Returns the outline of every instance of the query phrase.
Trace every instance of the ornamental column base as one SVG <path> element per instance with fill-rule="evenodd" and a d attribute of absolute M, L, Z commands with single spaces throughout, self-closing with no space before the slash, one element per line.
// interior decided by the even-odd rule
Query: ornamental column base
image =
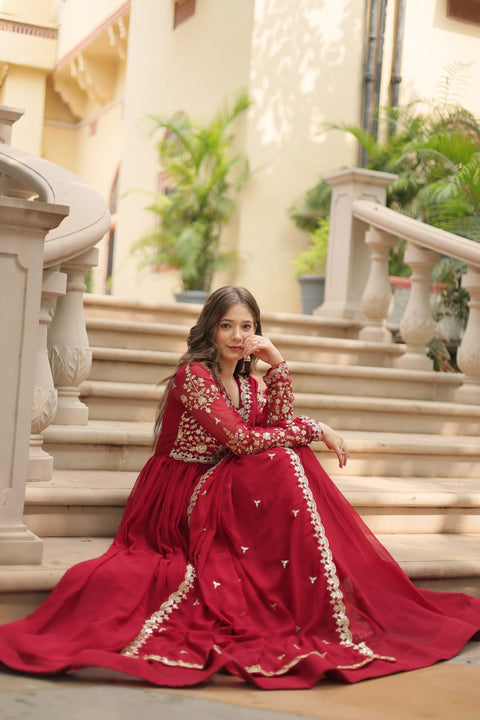
<path fill-rule="evenodd" d="M 42 560 L 43 546 L 43 541 L 23 525 L 20 524 L 11 526 L 7 525 L 0 527 L 0 565 L 13 565 L 40 564 Z"/>
<path fill-rule="evenodd" d="M 425 345 L 421 344 L 417 345 L 413 344 L 406 344 L 405 354 L 398 357 L 395 363 L 395 367 L 402 369 L 428 371 L 434 371 L 434 366 L 433 359 L 429 358 L 426 353 Z"/>
<path fill-rule="evenodd" d="M 75 387 L 58 387 L 58 406 L 56 414 L 52 424 L 57 425 L 88 425 L 88 407 L 79 400 L 79 390 Z"/>
<path fill-rule="evenodd" d="M 27 481 L 47 481 L 52 479 L 53 469 L 53 457 L 44 451 L 42 447 L 43 443 L 43 439 L 41 434 L 31 434 L 30 439 L 30 448 L 27 471 Z"/>
<path fill-rule="evenodd" d="M 455 402 L 473 405 L 480 405 L 480 377 L 466 376 L 464 382 L 455 392 L 454 399 L 455 397 Z"/>

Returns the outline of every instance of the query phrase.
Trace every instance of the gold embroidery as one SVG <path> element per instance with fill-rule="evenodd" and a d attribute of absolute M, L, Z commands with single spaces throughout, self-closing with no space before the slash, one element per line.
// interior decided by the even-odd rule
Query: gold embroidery
<path fill-rule="evenodd" d="M 205 464 L 209 464 L 216 463 L 228 453 L 228 449 L 217 441 L 190 413 L 186 411 L 182 414 L 174 444 L 169 454 L 174 459 L 186 462 L 197 462 Z"/>
<path fill-rule="evenodd" d="M 176 438 L 172 448 L 169 454 L 171 458 L 186 462 L 199 462 L 203 464 L 209 464 L 216 463 L 228 453 L 228 448 L 217 441 L 215 437 L 206 430 L 189 411 L 201 409 L 208 413 L 211 413 L 211 406 L 220 394 L 229 406 L 239 413 L 245 423 L 249 420 L 253 399 L 253 395 L 249 380 L 243 376 L 239 378 L 241 405 L 240 409 L 235 407 L 230 397 L 223 386 L 219 388 L 212 380 L 208 381 L 193 374 L 188 364 L 185 368 L 185 380 L 183 387 L 187 394 L 182 394 L 181 399 L 187 410 L 182 414 Z M 199 397 L 189 397 L 193 393 L 197 393 Z M 221 421 L 216 418 L 216 423 Z"/>
<path fill-rule="evenodd" d="M 191 496 L 187 510 L 187 516 L 189 525 L 190 523 L 190 517 L 193 510 L 194 509 L 201 491 L 204 484 L 216 468 L 218 465 L 214 465 L 205 473 L 201 477 L 197 483 Z"/>
<path fill-rule="evenodd" d="M 375 660 L 381 660 L 389 662 L 396 662 L 396 658 L 388 656 L 384 656 L 378 655 L 372 652 L 372 654 L 361 662 L 351 665 L 338 665 L 336 669 L 356 669 L 365 665 Z"/>
<path fill-rule="evenodd" d="M 266 425 L 276 425 L 279 421 L 288 422 L 293 419 L 293 411 L 294 397 L 291 378 L 286 362 L 282 362 L 277 366 L 271 368 L 264 377 L 264 381 L 267 388 L 266 397 Z"/>
<path fill-rule="evenodd" d="M 326 657 L 326 653 L 321 653 L 317 651 L 311 651 L 311 652 L 298 656 L 293 660 L 279 669 L 274 671 L 267 671 L 263 669 L 260 665 L 256 665 L 245 667 L 245 670 L 250 673 L 260 674 L 268 677 L 285 674 L 289 670 L 297 664 L 302 660 L 312 655 L 315 655 L 322 658 Z"/>
<path fill-rule="evenodd" d="M 187 668 L 200 669 L 204 669 L 204 665 L 193 663 L 189 663 L 184 661 L 178 660 L 172 660 L 163 656 L 155 655 L 145 655 L 141 657 L 144 660 L 152 660 L 157 661 L 169 666 L 178 666 Z"/>
<path fill-rule="evenodd" d="M 327 537 L 310 487 L 301 462 L 297 454 L 292 451 L 287 451 L 289 456 L 309 511 L 325 573 L 327 589 L 330 595 L 330 602 L 333 607 L 333 616 L 340 639 L 341 645 L 351 647 L 362 655 L 367 655 L 370 661 L 376 657 L 371 649 L 364 642 L 355 643 L 351 632 L 339 580 Z M 394 663 L 396 658 L 387 658 Z"/>
<path fill-rule="evenodd" d="M 192 588 L 196 578 L 195 570 L 191 564 L 188 564 L 186 569 L 185 578 L 177 590 L 170 595 L 167 601 L 163 603 L 159 609 L 145 622 L 140 632 L 120 653 L 130 657 L 137 657 L 141 648 L 152 634 L 160 630 L 160 626 L 171 614 L 180 604 L 186 597 Z"/>

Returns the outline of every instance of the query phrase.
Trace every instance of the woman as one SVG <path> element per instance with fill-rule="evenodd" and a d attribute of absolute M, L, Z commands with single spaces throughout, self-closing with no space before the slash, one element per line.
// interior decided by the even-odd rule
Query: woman
<path fill-rule="evenodd" d="M 343 468 L 349 455 L 342 438 L 326 425 L 309 418 L 293 416 L 293 396 L 288 368 L 277 348 L 262 335 L 259 311 L 253 296 L 244 288 L 224 287 L 211 294 L 188 338 L 188 348 L 168 384 L 157 414 L 155 452 L 140 473 L 113 544 L 102 557 L 79 564 L 68 571 L 43 605 L 27 618 L 0 628 L 0 660 L 13 669 L 36 673 L 57 673 L 87 666 L 107 667 L 161 685 L 190 685 L 205 680 L 222 667 L 261 688 L 307 688 L 325 674 L 350 682 L 420 667 L 454 655 L 480 629 L 480 600 L 463 595 L 417 590 L 360 519 L 319 464 L 307 445 L 321 439 L 336 455 Z M 258 358 L 269 365 L 262 392 L 250 371 Z"/>

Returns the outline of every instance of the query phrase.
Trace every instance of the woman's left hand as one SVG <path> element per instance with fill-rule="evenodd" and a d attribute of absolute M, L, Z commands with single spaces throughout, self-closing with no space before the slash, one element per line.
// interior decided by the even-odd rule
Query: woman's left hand
<path fill-rule="evenodd" d="M 253 354 L 259 359 L 273 366 L 282 362 L 283 358 L 279 351 L 267 337 L 260 335 L 252 335 L 245 340 L 244 345 L 244 358 L 247 359 L 249 355 Z"/>
<path fill-rule="evenodd" d="M 339 468 L 344 468 L 350 455 L 346 444 L 341 435 L 328 426 L 322 423 L 323 431 L 324 435 L 323 440 L 328 449 L 332 450 L 337 456 L 339 463 Z"/>

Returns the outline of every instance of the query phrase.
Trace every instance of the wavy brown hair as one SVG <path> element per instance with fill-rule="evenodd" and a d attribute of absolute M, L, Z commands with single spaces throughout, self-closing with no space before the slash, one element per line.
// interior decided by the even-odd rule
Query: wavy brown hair
<path fill-rule="evenodd" d="M 157 410 L 154 431 L 154 443 L 158 439 L 169 392 L 176 372 L 182 366 L 191 362 L 201 362 L 207 366 L 215 379 L 220 385 L 220 354 L 215 342 L 215 337 L 220 321 L 231 305 L 238 303 L 247 307 L 254 320 L 256 334 L 262 335 L 260 312 L 258 305 L 254 297 L 246 288 L 233 286 L 225 286 L 213 292 L 207 299 L 196 323 L 190 330 L 187 341 L 187 350 L 180 358 L 173 374 L 163 379 L 160 384 L 167 384 Z M 252 355 L 250 361 L 239 360 L 234 372 L 235 375 L 249 375 L 255 367 L 256 358 Z"/>

